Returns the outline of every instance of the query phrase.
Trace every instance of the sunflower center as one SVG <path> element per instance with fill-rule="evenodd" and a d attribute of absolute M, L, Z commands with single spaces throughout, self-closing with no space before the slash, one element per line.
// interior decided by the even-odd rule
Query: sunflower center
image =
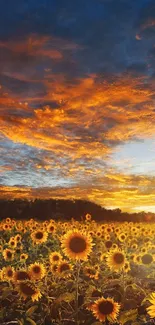
<path fill-rule="evenodd" d="M 40 267 L 38 266 L 34 266 L 33 268 L 33 272 L 38 274 L 39 272 L 40 274 Z"/>
<path fill-rule="evenodd" d="M 12 245 L 10 246 L 14 246 L 15 244 L 15 242 L 13 240 L 10 244 Z"/>
<path fill-rule="evenodd" d="M 54 255 L 53 258 L 54 261 L 58 261 L 59 260 L 59 256 L 58 255 Z"/>
<path fill-rule="evenodd" d="M 60 268 L 60 272 L 62 272 L 66 271 L 70 269 L 68 264 L 64 263 L 66 264 L 62 264 Z"/>
<path fill-rule="evenodd" d="M 111 248 L 112 245 L 112 241 L 106 241 L 105 244 L 106 248 Z"/>
<path fill-rule="evenodd" d="M 10 258 L 12 257 L 12 254 L 9 250 L 7 253 L 7 257 Z"/>
<path fill-rule="evenodd" d="M 150 254 L 146 254 L 142 256 L 142 263 L 144 264 L 148 264 L 152 263 L 153 259 L 151 255 Z"/>
<path fill-rule="evenodd" d="M 84 238 L 78 236 L 74 236 L 70 241 L 69 244 L 69 248 L 70 248 L 72 252 L 76 253 L 80 253 L 84 252 L 87 246 L 86 247 L 86 242 Z"/>
<path fill-rule="evenodd" d="M 118 264 L 120 264 L 124 262 L 124 257 L 122 253 L 115 253 L 114 256 L 114 261 Z"/>
<path fill-rule="evenodd" d="M 30 279 L 30 278 L 27 272 L 23 271 L 18 271 L 17 274 L 17 280 L 25 280 Z"/>
<path fill-rule="evenodd" d="M 113 304 L 109 301 L 103 301 L 99 304 L 98 308 L 100 313 L 106 315 L 110 314 L 112 313 L 114 308 Z"/>
<path fill-rule="evenodd" d="M 9 271 L 8 269 L 7 275 L 10 277 L 12 277 L 13 273 L 14 272 L 10 269 Z"/>
<path fill-rule="evenodd" d="M 28 296 L 31 296 L 36 293 L 35 289 L 34 289 L 25 283 L 21 283 L 20 285 L 20 289 L 22 293 Z"/>
<path fill-rule="evenodd" d="M 52 225 L 50 228 L 50 231 L 53 231 L 54 229 L 54 227 Z"/>
<path fill-rule="evenodd" d="M 40 230 L 40 232 L 37 232 L 35 237 L 37 238 L 35 239 L 42 239 L 43 238 L 43 234 Z"/>

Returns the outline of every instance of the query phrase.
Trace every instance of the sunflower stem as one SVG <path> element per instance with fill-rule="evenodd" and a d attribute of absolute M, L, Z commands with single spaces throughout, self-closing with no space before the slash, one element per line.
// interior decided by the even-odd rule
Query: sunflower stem
<path fill-rule="evenodd" d="M 79 325 L 78 310 L 78 304 L 79 290 L 79 279 L 80 267 L 80 263 L 81 262 L 77 261 L 76 266 L 76 272 L 77 270 L 76 275 L 76 324 Z"/>
<path fill-rule="evenodd" d="M 124 270 L 122 270 L 122 280 L 123 294 L 123 299 L 122 304 L 123 302 L 123 307 L 124 309 L 125 297 L 125 277 Z"/>

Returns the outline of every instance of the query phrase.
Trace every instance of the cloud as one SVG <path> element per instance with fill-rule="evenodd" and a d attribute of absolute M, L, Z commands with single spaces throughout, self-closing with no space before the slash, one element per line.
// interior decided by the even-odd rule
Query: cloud
<path fill-rule="evenodd" d="M 58 183 L 63 187 L 66 183 L 77 184 L 80 179 L 81 185 L 84 178 L 86 187 L 90 184 L 96 184 L 96 178 L 100 179 L 98 186 L 102 183 L 102 177 L 106 170 L 108 165 L 108 159 L 120 143 L 125 143 L 131 140 L 138 140 L 151 137 L 155 134 L 154 121 L 155 114 L 153 105 L 154 97 L 154 91 L 149 83 L 144 84 L 144 77 L 134 79 L 129 75 L 122 75 L 116 79 L 112 84 L 94 75 L 92 75 L 87 78 L 79 79 L 75 84 L 65 83 L 65 76 L 54 76 L 49 80 L 45 80 L 44 85 L 46 89 L 46 95 L 43 101 L 55 103 L 56 108 L 46 105 L 41 108 L 30 108 L 34 100 L 26 98 L 28 105 L 21 104 L 21 114 L 17 109 L 17 114 L 11 113 L 10 108 L 5 107 L 5 112 L 1 115 L 0 120 L 1 132 L 3 136 L 4 146 L 6 141 L 10 141 L 10 149 L 12 143 L 19 148 L 16 153 L 16 158 L 13 162 L 11 157 L 10 165 L 20 166 L 11 172 L 4 169 L 6 164 L 5 161 L 9 161 L 10 157 L 4 159 L 3 171 L 4 175 L 2 184 L 19 185 L 26 184 L 31 187 L 34 184 L 39 187 L 48 184 L 49 186 Z M 23 158 L 21 154 L 21 148 L 23 148 Z M 14 146 L 11 152 L 14 152 L 15 148 Z M 6 114 L 8 108 L 10 113 Z"/>
<path fill-rule="evenodd" d="M 139 15 L 139 18 L 136 24 L 139 30 L 139 35 L 137 39 L 144 37 L 150 37 L 148 38 L 154 37 L 155 33 L 155 6 L 154 1 L 150 0 L 152 1 L 146 1 L 146 3 L 142 8 Z"/>
<path fill-rule="evenodd" d="M 146 139 L 152 139 L 155 135 L 155 112 L 154 108 L 155 90 L 155 83 L 154 40 L 152 36 L 154 32 L 154 3 L 149 1 L 138 2 L 117 0 L 103 1 L 93 0 L 65 2 L 61 0 L 49 2 L 45 5 L 41 0 L 28 2 L 21 0 L 14 4 L 10 3 L 9 11 L 6 2 L 2 6 L 3 16 L 0 22 L 0 119 L 1 141 L 1 174 L 2 194 L 7 196 L 18 195 L 20 185 L 20 195 L 37 196 L 54 195 L 52 188 L 58 187 L 57 195 L 65 195 L 65 186 L 71 198 L 76 190 L 78 197 L 91 199 L 103 204 L 113 206 L 119 205 L 125 209 L 131 207 L 134 199 L 135 204 L 141 203 L 143 179 L 137 179 L 137 174 L 132 176 L 123 174 L 124 169 L 118 170 L 117 162 L 113 160 L 113 170 L 110 166 L 111 156 L 117 151 L 120 144 L 127 144 L 131 141 L 138 143 Z M 152 182 L 152 177 L 148 180 L 144 170 L 143 174 L 146 182 Z M 41 192 L 43 187 L 47 187 L 47 191 Z M 150 183 L 144 189 L 152 188 Z M 126 165 L 130 163 L 127 158 Z M 131 191 L 134 196 L 130 198 Z"/>

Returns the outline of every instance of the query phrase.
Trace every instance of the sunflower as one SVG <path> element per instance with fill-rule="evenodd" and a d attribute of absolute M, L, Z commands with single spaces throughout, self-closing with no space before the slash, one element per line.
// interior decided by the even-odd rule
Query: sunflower
<path fill-rule="evenodd" d="M 110 251 L 108 255 L 107 256 L 107 264 L 109 268 L 117 272 L 118 272 L 124 267 L 126 260 L 126 258 L 123 251 L 117 250 L 113 250 L 115 251 Z"/>
<path fill-rule="evenodd" d="M 102 236 L 102 232 L 101 231 L 97 231 L 96 233 L 96 237 L 100 237 L 99 238 Z"/>
<path fill-rule="evenodd" d="M 107 254 L 108 253 L 102 253 L 100 257 L 100 261 L 102 262 L 106 262 Z"/>
<path fill-rule="evenodd" d="M 91 221 L 91 215 L 87 213 L 85 216 L 85 220 L 87 221 Z"/>
<path fill-rule="evenodd" d="M 94 230 L 93 232 L 92 230 L 88 232 L 88 235 L 92 237 L 93 235 L 94 237 Z"/>
<path fill-rule="evenodd" d="M 150 303 L 152 303 L 152 305 L 148 307 L 147 306 L 147 311 L 149 315 L 151 318 L 155 318 L 155 292 L 153 292 L 148 300 L 149 300 Z"/>
<path fill-rule="evenodd" d="M 73 268 L 71 264 L 68 263 L 70 262 L 64 260 L 60 261 L 60 262 L 57 267 L 57 271 L 59 275 L 59 276 L 63 277 L 62 276 L 66 278 L 67 277 L 71 276 L 71 272 Z"/>
<path fill-rule="evenodd" d="M 10 219 L 9 217 L 5 219 L 6 223 L 10 224 L 11 222 L 11 217 Z"/>
<path fill-rule="evenodd" d="M 127 261 L 126 261 L 123 268 L 124 272 L 127 273 L 131 270 L 130 265 L 131 264 Z"/>
<path fill-rule="evenodd" d="M 17 234 L 15 237 L 16 242 L 20 242 L 22 238 L 20 234 Z"/>
<path fill-rule="evenodd" d="M 20 261 L 26 261 L 28 258 L 28 254 L 24 253 L 23 252 L 20 256 Z"/>
<path fill-rule="evenodd" d="M 106 234 L 104 238 L 105 238 L 106 241 L 110 241 L 110 235 L 108 234 Z"/>
<path fill-rule="evenodd" d="M 16 225 L 16 221 L 14 220 L 13 219 L 11 223 L 13 227 Z"/>
<path fill-rule="evenodd" d="M 31 237 L 33 241 L 34 244 L 39 244 L 43 243 L 47 241 L 48 233 L 45 231 L 38 229 L 40 230 L 37 230 L 31 233 Z"/>
<path fill-rule="evenodd" d="M 2 227 L 2 230 L 6 231 L 10 231 L 11 229 L 11 225 L 6 223 L 4 223 Z"/>
<path fill-rule="evenodd" d="M 54 222 L 50 223 L 49 224 L 47 227 L 47 232 L 50 233 L 55 233 L 56 229 L 56 226 L 52 223 Z"/>
<path fill-rule="evenodd" d="M 20 221 L 16 224 L 16 228 L 18 231 L 22 231 L 23 229 L 23 225 L 21 221 Z"/>
<path fill-rule="evenodd" d="M 131 245 L 131 248 L 134 250 L 136 250 L 138 247 L 139 246 L 135 243 Z"/>
<path fill-rule="evenodd" d="M 114 232 L 116 233 L 114 234 L 119 234 L 121 230 L 119 227 L 116 227 Z"/>
<path fill-rule="evenodd" d="M 35 263 L 30 265 L 29 268 L 29 273 L 31 278 L 35 280 L 40 280 L 45 276 L 46 272 L 46 270 L 43 264 L 35 262 Z"/>
<path fill-rule="evenodd" d="M 118 238 L 120 242 L 124 242 L 125 241 L 127 237 L 125 233 L 119 233 L 118 236 Z"/>
<path fill-rule="evenodd" d="M 137 254 L 133 254 L 133 262 L 136 264 L 140 264 L 141 262 L 141 256 Z"/>
<path fill-rule="evenodd" d="M 109 227 L 105 227 L 107 228 L 105 229 L 107 233 L 111 233 L 113 230 L 111 226 L 107 226 Z"/>
<path fill-rule="evenodd" d="M 28 272 L 24 269 L 19 269 L 21 270 L 16 270 L 14 273 L 13 278 L 13 282 L 18 283 L 22 281 L 29 280 L 30 280 L 30 276 Z"/>
<path fill-rule="evenodd" d="M 14 268 L 10 266 L 6 266 L 8 267 L 4 267 L 2 270 L 2 276 L 3 280 L 8 280 L 9 281 L 13 279 L 14 272 Z"/>
<path fill-rule="evenodd" d="M 118 245 L 115 243 L 112 244 L 112 249 L 115 249 L 113 250 L 118 249 Z"/>
<path fill-rule="evenodd" d="M 111 298 L 104 299 L 106 298 L 102 297 L 98 299 L 97 299 L 91 307 L 91 311 L 92 311 L 94 316 L 101 322 L 105 322 L 106 320 L 106 319 L 110 322 L 114 322 L 117 318 L 120 309 L 120 305 Z"/>
<path fill-rule="evenodd" d="M 33 302 L 36 301 L 38 301 L 41 296 L 42 296 L 40 291 L 39 288 L 37 288 L 35 284 L 30 282 L 31 281 L 24 281 L 20 283 L 19 283 L 17 287 L 17 291 L 18 290 L 20 295 L 24 300 L 29 297 L 31 298 Z"/>
<path fill-rule="evenodd" d="M 4 249 L 2 254 L 3 254 L 4 259 L 7 261 L 12 261 L 14 258 L 14 251 L 6 248 L 7 249 Z"/>
<path fill-rule="evenodd" d="M 8 243 L 8 245 L 12 248 L 16 248 L 17 244 L 15 239 L 11 238 Z"/>
<path fill-rule="evenodd" d="M 96 267 L 90 266 L 86 266 L 84 269 L 84 274 L 91 279 L 96 279 L 97 280 L 99 276 L 99 271 L 94 268 Z"/>
<path fill-rule="evenodd" d="M 90 236 L 80 232 L 77 230 L 73 230 L 75 231 L 68 231 L 64 236 L 61 241 L 61 246 L 65 255 L 69 258 L 77 260 L 87 260 L 88 256 L 92 250 L 93 242 L 92 244 L 92 239 Z"/>
<path fill-rule="evenodd" d="M 59 262 L 60 260 L 61 262 L 62 257 L 60 253 L 55 251 L 55 252 L 50 253 L 49 258 L 49 259 L 51 263 L 51 264 L 55 264 Z"/>
<path fill-rule="evenodd" d="M 104 231 L 106 226 L 103 224 L 102 224 L 100 228 L 101 228 L 102 231 Z"/>

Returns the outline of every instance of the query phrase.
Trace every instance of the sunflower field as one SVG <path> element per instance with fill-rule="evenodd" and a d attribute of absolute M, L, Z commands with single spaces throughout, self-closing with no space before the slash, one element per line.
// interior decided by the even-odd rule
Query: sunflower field
<path fill-rule="evenodd" d="M 72 220 L 68 222 L 62 221 L 56 221 L 52 219 L 41 222 L 31 219 L 27 221 L 18 221 L 8 218 L 0 222 L 0 324 L 5 325 L 97 325 L 105 324 L 128 325 L 155 324 L 155 224 L 126 222 L 106 223 L 98 223 L 91 219 L 91 215 L 87 214 L 83 222 Z"/>

